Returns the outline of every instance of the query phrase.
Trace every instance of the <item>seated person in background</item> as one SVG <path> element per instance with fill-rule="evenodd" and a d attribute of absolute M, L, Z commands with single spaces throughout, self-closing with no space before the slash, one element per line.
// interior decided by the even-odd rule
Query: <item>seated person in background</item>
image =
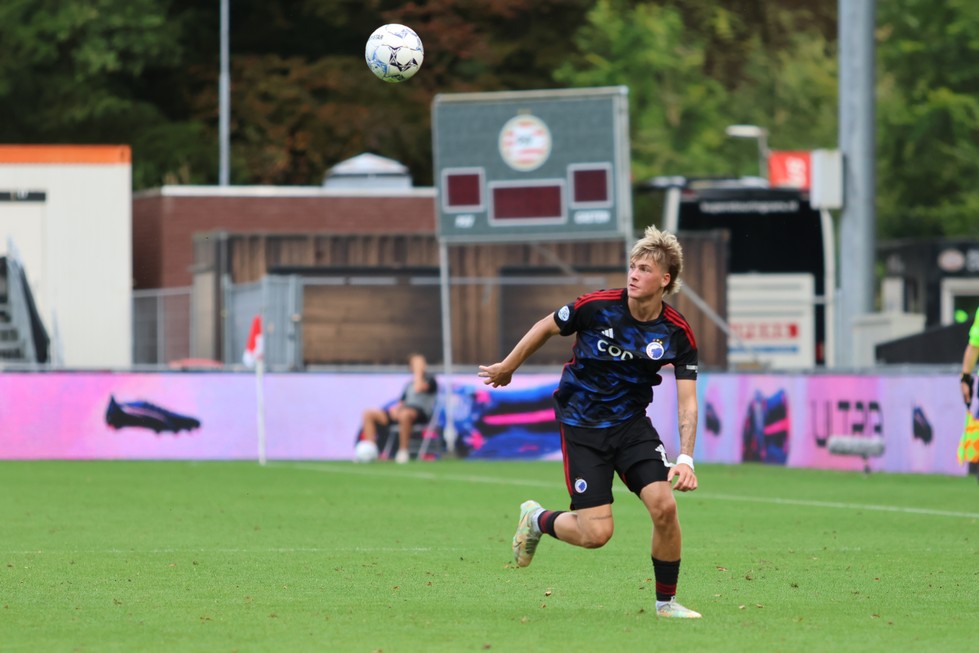
<path fill-rule="evenodd" d="M 426 359 L 420 354 L 414 353 L 409 356 L 408 363 L 413 376 L 412 380 L 407 383 L 399 400 L 386 408 L 370 408 L 363 412 L 363 432 L 362 439 L 376 442 L 378 429 L 395 423 L 399 424 L 399 447 L 395 458 L 397 463 L 407 463 L 409 459 L 409 442 L 413 426 L 418 423 L 426 423 L 430 420 L 437 398 L 437 384 L 434 376 L 426 371 Z"/>

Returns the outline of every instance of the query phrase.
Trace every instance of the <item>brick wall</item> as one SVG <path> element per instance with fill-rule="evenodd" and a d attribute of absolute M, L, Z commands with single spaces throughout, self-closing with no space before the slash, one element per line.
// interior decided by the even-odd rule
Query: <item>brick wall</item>
<path fill-rule="evenodd" d="M 298 188 L 290 196 L 289 189 L 278 188 L 261 193 L 262 189 L 242 188 L 165 187 L 161 189 L 135 194 L 133 201 L 133 261 L 135 289 L 180 287 L 191 285 L 194 234 L 224 230 L 239 233 L 302 233 L 306 232 L 434 234 L 436 227 L 434 189 L 409 189 L 400 194 L 357 195 L 313 188 Z"/>

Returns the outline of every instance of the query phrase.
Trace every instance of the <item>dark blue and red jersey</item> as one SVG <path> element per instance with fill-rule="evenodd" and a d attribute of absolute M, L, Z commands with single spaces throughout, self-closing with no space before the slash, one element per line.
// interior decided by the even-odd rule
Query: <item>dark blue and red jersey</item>
<path fill-rule="evenodd" d="M 572 358 L 564 366 L 560 382 L 554 394 L 557 418 L 560 422 L 576 426 L 603 428 L 627 422 L 645 413 L 653 398 L 653 387 L 661 381 L 658 373 L 664 365 L 673 364 L 676 379 L 697 379 L 698 358 L 695 338 L 685 318 L 665 302 L 660 317 L 644 323 L 633 318 L 629 310 L 626 289 L 612 289 L 589 293 L 562 307 L 553 314 L 562 336 L 576 334 Z"/>

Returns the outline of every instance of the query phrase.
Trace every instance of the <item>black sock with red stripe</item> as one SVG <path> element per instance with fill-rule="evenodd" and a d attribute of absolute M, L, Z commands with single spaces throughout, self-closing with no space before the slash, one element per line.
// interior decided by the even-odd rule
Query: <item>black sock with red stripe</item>
<path fill-rule="evenodd" d="M 656 601 L 670 601 L 676 594 L 680 564 L 680 560 L 672 561 L 663 561 L 651 556 L 654 569 L 656 597 Z"/>
<path fill-rule="evenodd" d="M 549 535 L 558 540 L 554 526 L 557 517 L 566 511 L 554 511 L 544 510 L 538 517 L 538 525 L 541 532 Z"/>

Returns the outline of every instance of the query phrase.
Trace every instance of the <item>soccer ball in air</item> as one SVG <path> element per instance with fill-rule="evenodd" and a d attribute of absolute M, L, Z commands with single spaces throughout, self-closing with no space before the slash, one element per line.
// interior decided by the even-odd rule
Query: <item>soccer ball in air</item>
<path fill-rule="evenodd" d="M 361 440 L 356 443 L 355 450 L 355 461 L 361 463 L 369 463 L 375 461 L 378 457 L 378 449 L 376 444 L 374 441 L 366 440 Z"/>
<path fill-rule="evenodd" d="M 375 30 L 368 39 L 365 52 L 365 59 L 370 70 L 380 79 L 387 82 L 402 82 L 414 76 L 422 65 L 424 54 L 423 46 L 419 37 L 411 28 L 398 24 L 386 24 Z"/>

